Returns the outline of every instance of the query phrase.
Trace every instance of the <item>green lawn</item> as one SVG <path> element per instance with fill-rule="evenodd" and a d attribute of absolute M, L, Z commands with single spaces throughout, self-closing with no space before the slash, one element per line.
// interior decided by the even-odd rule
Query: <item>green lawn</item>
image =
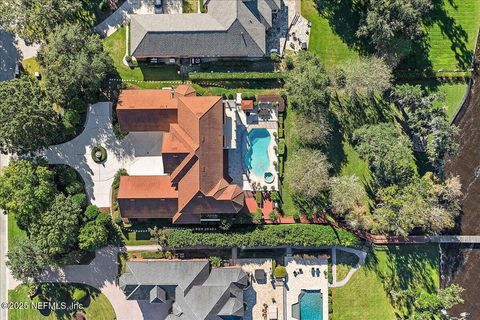
<path fill-rule="evenodd" d="M 336 273 L 337 281 L 341 281 L 342 280 L 346 277 L 348 273 L 359 261 L 359 259 L 357 255 L 349 252 L 338 249 L 337 251 L 336 249 Z"/>
<path fill-rule="evenodd" d="M 431 92 L 441 92 L 445 94 L 445 102 L 439 102 L 438 103 L 447 107 L 447 118 L 451 119 L 460 105 L 463 99 L 468 87 L 467 83 L 463 82 L 445 82 L 435 86 L 429 86 L 428 82 L 425 87 Z"/>
<path fill-rule="evenodd" d="M 112 320 L 116 319 L 115 312 L 107 297 L 94 288 L 82 285 L 63 285 L 55 284 L 54 287 L 60 289 L 62 287 L 68 290 L 72 290 L 74 286 L 83 288 L 87 287 L 90 292 L 90 298 L 85 303 L 83 310 L 88 320 Z M 9 309 L 9 320 L 32 320 L 55 319 L 70 319 L 73 312 L 58 312 L 58 315 L 54 312 L 40 313 L 40 311 L 32 308 L 22 310 L 18 309 Z M 28 297 L 29 288 L 25 285 L 21 285 L 13 290 L 9 290 L 9 302 L 21 302 L 30 303 L 31 301 Z M 71 299 L 67 295 L 61 294 L 59 298 L 53 298 L 51 302 L 65 302 L 70 305 Z"/>
<path fill-rule="evenodd" d="M 358 270 L 344 287 L 332 289 L 333 311 L 332 320 L 367 320 L 376 319 L 389 320 L 404 319 L 412 314 L 412 301 L 401 301 L 397 304 L 393 305 L 388 295 L 391 290 L 397 290 L 409 288 L 421 288 L 431 292 L 435 291 L 439 286 L 439 253 L 437 245 L 404 245 L 400 246 L 378 246 L 367 256 L 367 263 Z"/>
<path fill-rule="evenodd" d="M 315 6 L 315 0 L 301 0 L 301 12 L 303 17 L 310 21 L 312 25 L 309 43 L 309 49 L 317 53 L 327 68 L 337 66 L 349 60 L 358 58 L 358 54 L 354 49 L 349 47 L 332 29 L 329 24 L 328 20 L 321 16 Z"/>
<path fill-rule="evenodd" d="M 401 69 L 413 68 L 418 69 L 432 68 L 434 70 L 454 70 L 459 69 L 464 70 L 469 68 L 480 21 L 480 1 L 476 0 L 443 0 L 443 6 L 436 6 L 426 22 L 426 49 L 419 49 L 401 65 Z M 336 12 L 332 12 L 330 17 L 324 13 L 320 14 L 315 5 L 315 0 L 302 0 L 302 15 L 312 23 L 309 45 L 310 50 L 317 52 L 327 68 L 337 66 L 349 60 L 358 57 L 358 52 L 352 47 L 356 41 L 354 36 L 360 14 L 348 6 L 353 2 L 339 2 Z"/>
<path fill-rule="evenodd" d="M 480 22 L 480 1 L 476 0 L 456 0 L 454 1 L 444 0 L 444 10 L 438 10 L 438 14 L 433 15 L 438 19 L 431 27 L 427 28 L 428 38 L 428 43 L 430 47 L 429 54 L 429 58 L 432 64 L 434 70 L 443 69 L 447 69 L 452 70 L 469 68 L 479 26 Z"/>
<path fill-rule="evenodd" d="M 17 225 L 13 214 L 8 214 L 8 247 L 10 248 L 15 244 L 16 240 L 23 238 L 27 236 L 25 231 L 21 230 Z"/>
<path fill-rule="evenodd" d="M 130 68 L 124 65 L 122 61 L 126 51 L 126 27 L 122 25 L 115 33 L 104 39 L 104 47 L 113 59 L 114 65 L 119 77 L 126 80 L 151 81 L 180 80 L 180 76 L 178 74 L 179 68 L 175 65 L 164 65 L 160 64 L 155 66 L 149 65 L 141 65 L 135 68 Z"/>

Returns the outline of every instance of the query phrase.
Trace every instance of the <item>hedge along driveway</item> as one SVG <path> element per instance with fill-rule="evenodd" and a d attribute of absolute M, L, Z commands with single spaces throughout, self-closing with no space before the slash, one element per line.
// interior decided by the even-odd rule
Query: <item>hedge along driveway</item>
<path fill-rule="evenodd" d="M 264 246 L 268 247 L 281 246 L 312 246 L 339 245 L 349 247 L 358 247 L 360 244 L 359 238 L 353 234 L 345 230 L 326 225 L 291 224 L 293 225 L 275 225 L 261 226 L 226 232 L 216 231 L 209 232 L 203 231 L 198 232 L 187 229 L 170 229 L 168 234 L 167 245 L 172 248 L 179 248 L 203 246 L 220 247 L 255 247 Z"/>

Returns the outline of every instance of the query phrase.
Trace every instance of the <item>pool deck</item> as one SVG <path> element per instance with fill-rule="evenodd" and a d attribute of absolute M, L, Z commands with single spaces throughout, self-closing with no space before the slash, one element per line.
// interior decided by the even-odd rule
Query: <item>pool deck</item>
<path fill-rule="evenodd" d="M 285 301 L 286 305 L 286 315 L 285 319 L 290 320 L 298 320 L 292 316 L 292 305 L 299 302 L 298 298 L 302 290 L 320 290 L 323 297 L 323 319 L 328 320 L 328 281 L 327 277 L 328 273 L 327 260 L 319 258 L 305 259 L 285 256 L 285 261 L 288 277 L 286 288 L 286 297 Z M 320 270 L 319 276 L 313 276 L 311 272 L 312 267 Z M 301 268 L 303 270 L 303 274 L 298 274 L 295 278 L 294 272 Z"/>

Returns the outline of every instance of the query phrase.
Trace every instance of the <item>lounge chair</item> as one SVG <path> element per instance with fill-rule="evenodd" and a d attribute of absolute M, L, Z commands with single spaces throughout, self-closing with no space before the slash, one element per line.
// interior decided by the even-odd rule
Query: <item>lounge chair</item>
<path fill-rule="evenodd" d="M 313 267 L 312 266 L 311 271 L 312 276 L 315 276 L 315 268 Z"/>

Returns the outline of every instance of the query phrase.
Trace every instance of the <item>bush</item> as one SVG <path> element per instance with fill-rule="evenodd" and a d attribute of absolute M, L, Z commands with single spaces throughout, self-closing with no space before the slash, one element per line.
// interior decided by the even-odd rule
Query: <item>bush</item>
<path fill-rule="evenodd" d="M 276 222 L 278 217 L 277 212 L 274 210 L 273 210 L 269 212 L 269 219 L 273 221 L 274 222 Z"/>
<path fill-rule="evenodd" d="M 127 63 L 131 63 L 132 59 L 133 58 L 129 55 L 127 55 L 125 56 L 125 60 Z"/>
<path fill-rule="evenodd" d="M 288 69 L 286 70 L 292 70 L 294 67 L 294 61 L 292 56 L 290 55 L 286 55 L 284 59 L 286 68 Z"/>
<path fill-rule="evenodd" d="M 56 177 L 60 186 L 64 188 L 73 182 L 77 181 L 78 179 L 76 170 L 69 166 L 65 165 L 57 165 L 59 166 L 55 166 Z"/>
<path fill-rule="evenodd" d="M 76 132 L 76 127 L 80 122 L 81 118 L 77 111 L 76 111 L 72 109 L 68 109 L 64 111 L 63 120 L 63 125 L 65 129 L 68 134 L 72 134 Z"/>
<path fill-rule="evenodd" d="M 123 222 L 121 217 L 119 216 L 121 215 L 116 215 L 114 218 L 114 223 L 117 225 L 121 226 Z"/>
<path fill-rule="evenodd" d="M 89 205 L 86 209 L 84 213 L 85 216 L 88 221 L 92 221 L 96 219 L 101 213 L 100 209 L 95 205 Z"/>
<path fill-rule="evenodd" d="M 107 157 L 107 153 L 105 148 L 101 146 L 95 146 L 92 150 L 91 155 L 94 162 L 99 163 L 106 161 Z"/>
<path fill-rule="evenodd" d="M 209 259 L 209 261 L 212 267 L 216 267 L 217 268 L 222 266 L 223 261 L 220 257 L 216 256 L 211 256 Z"/>
<path fill-rule="evenodd" d="M 71 197 L 72 201 L 78 204 L 82 209 L 86 207 L 87 205 L 87 195 L 83 193 L 79 193 L 72 196 Z"/>
<path fill-rule="evenodd" d="M 278 53 L 276 52 L 272 52 L 270 55 L 270 59 L 275 62 L 279 62 L 280 61 L 280 57 Z"/>
<path fill-rule="evenodd" d="M 165 257 L 163 252 L 161 251 L 142 251 L 140 255 L 141 255 L 142 259 L 162 259 Z"/>
<path fill-rule="evenodd" d="M 89 294 L 87 290 L 82 288 L 75 288 L 73 291 L 72 295 L 72 299 L 77 302 L 82 302 L 86 300 Z"/>
<path fill-rule="evenodd" d="M 75 97 L 70 101 L 70 105 L 69 108 L 75 110 L 79 113 L 84 113 L 87 111 L 88 107 L 88 103 L 77 97 Z"/>
<path fill-rule="evenodd" d="M 275 278 L 279 279 L 280 278 L 285 278 L 287 276 L 287 272 L 285 267 L 283 266 L 277 266 L 274 270 L 274 274 Z"/>
<path fill-rule="evenodd" d="M 107 12 L 109 10 L 109 6 L 106 1 L 107 0 L 102 0 L 99 4 L 99 9 L 104 12 Z"/>
<path fill-rule="evenodd" d="M 281 198 L 280 200 L 280 196 L 278 192 L 279 191 L 272 191 L 272 192 L 270 197 L 272 201 L 276 202 L 280 202 Z"/>
<path fill-rule="evenodd" d="M 96 221 L 101 224 L 105 226 L 111 224 L 112 220 L 110 216 L 110 215 L 100 212 L 96 218 L 95 221 Z"/>
<path fill-rule="evenodd" d="M 255 196 L 257 205 L 260 206 L 261 206 L 262 202 L 262 193 L 260 191 L 256 191 Z"/>
<path fill-rule="evenodd" d="M 229 100 L 233 100 L 234 99 L 234 95 L 230 93 L 230 94 L 227 95 L 227 96 Z"/>
<path fill-rule="evenodd" d="M 232 216 L 223 216 L 220 221 L 219 228 L 220 229 L 226 231 L 227 231 L 231 228 L 233 224 L 233 220 Z"/>
<path fill-rule="evenodd" d="M 189 76 L 190 80 L 194 81 L 211 80 L 280 80 L 286 78 L 287 73 L 279 72 L 227 72 L 196 72 L 194 73 L 190 73 Z"/>
<path fill-rule="evenodd" d="M 68 195 L 72 195 L 85 192 L 84 191 L 84 187 L 83 184 L 79 181 L 73 181 L 65 188 L 66 192 Z"/>
<path fill-rule="evenodd" d="M 263 219 L 263 213 L 261 209 L 259 208 L 258 207 L 254 213 L 252 213 L 252 222 L 255 224 L 261 224 Z"/>
<path fill-rule="evenodd" d="M 233 247 L 280 246 L 282 245 L 301 246 L 340 245 L 350 247 L 356 247 L 360 245 L 359 239 L 353 234 L 345 230 L 326 225 L 306 224 L 293 224 L 289 225 L 269 225 L 238 229 L 226 232 L 218 231 L 204 232 L 194 231 L 187 229 L 170 229 L 167 235 L 167 241 L 170 247 L 175 248 L 179 248 L 199 246 L 210 246 L 226 248 Z"/>

